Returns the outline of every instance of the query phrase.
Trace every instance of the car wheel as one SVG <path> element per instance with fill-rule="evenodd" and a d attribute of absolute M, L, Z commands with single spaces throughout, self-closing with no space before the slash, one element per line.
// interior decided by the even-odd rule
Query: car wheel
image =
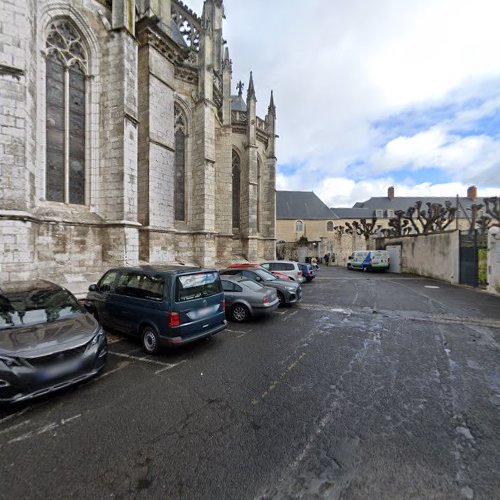
<path fill-rule="evenodd" d="M 237 304 L 232 308 L 231 313 L 232 319 L 237 322 L 244 322 L 249 316 L 249 311 L 247 307 L 242 304 Z"/>
<path fill-rule="evenodd" d="M 285 301 L 284 296 L 281 291 L 277 291 L 277 295 L 279 300 L 279 307 L 285 305 Z"/>
<path fill-rule="evenodd" d="M 144 351 L 148 354 L 154 354 L 158 352 L 160 347 L 158 334 L 156 332 L 151 326 L 145 326 L 142 331 L 142 343 Z"/>

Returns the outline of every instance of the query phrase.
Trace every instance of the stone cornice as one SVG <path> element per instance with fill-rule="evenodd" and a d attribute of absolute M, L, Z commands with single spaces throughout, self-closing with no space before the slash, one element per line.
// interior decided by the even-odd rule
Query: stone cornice
<path fill-rule="evenodd" d="M 136 32 L 140 47 L 148 45 L 154 48 L 167 59 L 175 65 L 182 65 L 185 60 L 189 57 L 189 49 L 182 48 L 166 34 L 155 20 L 155 18 L 143 18 L 136 24 Z"/>

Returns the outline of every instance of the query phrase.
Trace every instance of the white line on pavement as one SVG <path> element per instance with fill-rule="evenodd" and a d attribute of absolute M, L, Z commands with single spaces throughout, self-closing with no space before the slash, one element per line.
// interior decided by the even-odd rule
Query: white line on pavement
<path fill-rule="evenodd" d="M 186 360 L 182 360 L 182 361 L 160 369 L 156 371 L 155 370 L 155 375 L 157 375 L 163 372 L 171 369 L 185 362 L 186 362 Z"/>

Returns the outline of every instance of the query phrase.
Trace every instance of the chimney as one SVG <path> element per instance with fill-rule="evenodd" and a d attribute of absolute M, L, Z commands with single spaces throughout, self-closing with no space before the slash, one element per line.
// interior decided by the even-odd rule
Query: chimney
<path fill-rule="evenodd" d="M 393 186 L 392 186 L 388 188 L 388 198 L 392 201 L 394 199 L 395 195 L 394 193 L 395 191 Z"/>
<path fill-rule="evenodd" d="M 474 186 L 470 186 L 467 190 L 467 199 L 468 197 L 471 201 L 475 201 L 477 197 L 477 187 L 473 185 Z"/>

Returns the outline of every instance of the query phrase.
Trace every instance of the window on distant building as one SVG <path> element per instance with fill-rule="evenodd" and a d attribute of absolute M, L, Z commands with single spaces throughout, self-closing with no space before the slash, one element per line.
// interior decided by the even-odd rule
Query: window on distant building
<path fill-rule="evenodd" d="M 69 19 L 58 19 L 50 24 L 46 42 L 46 80 L 46 177 L 45 182 L 46 192 L 45 196 L 48 201 L 52 201 L 75 204 L 85 204 L 85 168 L 86 146 L 86 98 L 88 67 L 88 58 L 85 43 L 77 29 Z"/>
<path fill-rule="evenodd" d="M 375 212 L 375 216 L 378 218 L 382 218 L 383 216 L 383 210 L 381 209 L 377 209 Z"/>
<path fill-rule="evenodd" d="M 393 218 L 394 216 L 394 210 L 392 209 L 388 209 L 386 212 L 387 218 Z"/>
<path fill-rule="evenodd" d="M 296 229 L 295 227 L 296 232 L 302 232 L 303 230 L 303 222 L 301 220 L 297 220 L 299 221 L 296 221 Z"/>
<path fill-rule="evenodd" d="M 334 225 L 332 221 L 328 221 L 326 227 L 328 232 L 333 232 L 334 228 Z"/>

